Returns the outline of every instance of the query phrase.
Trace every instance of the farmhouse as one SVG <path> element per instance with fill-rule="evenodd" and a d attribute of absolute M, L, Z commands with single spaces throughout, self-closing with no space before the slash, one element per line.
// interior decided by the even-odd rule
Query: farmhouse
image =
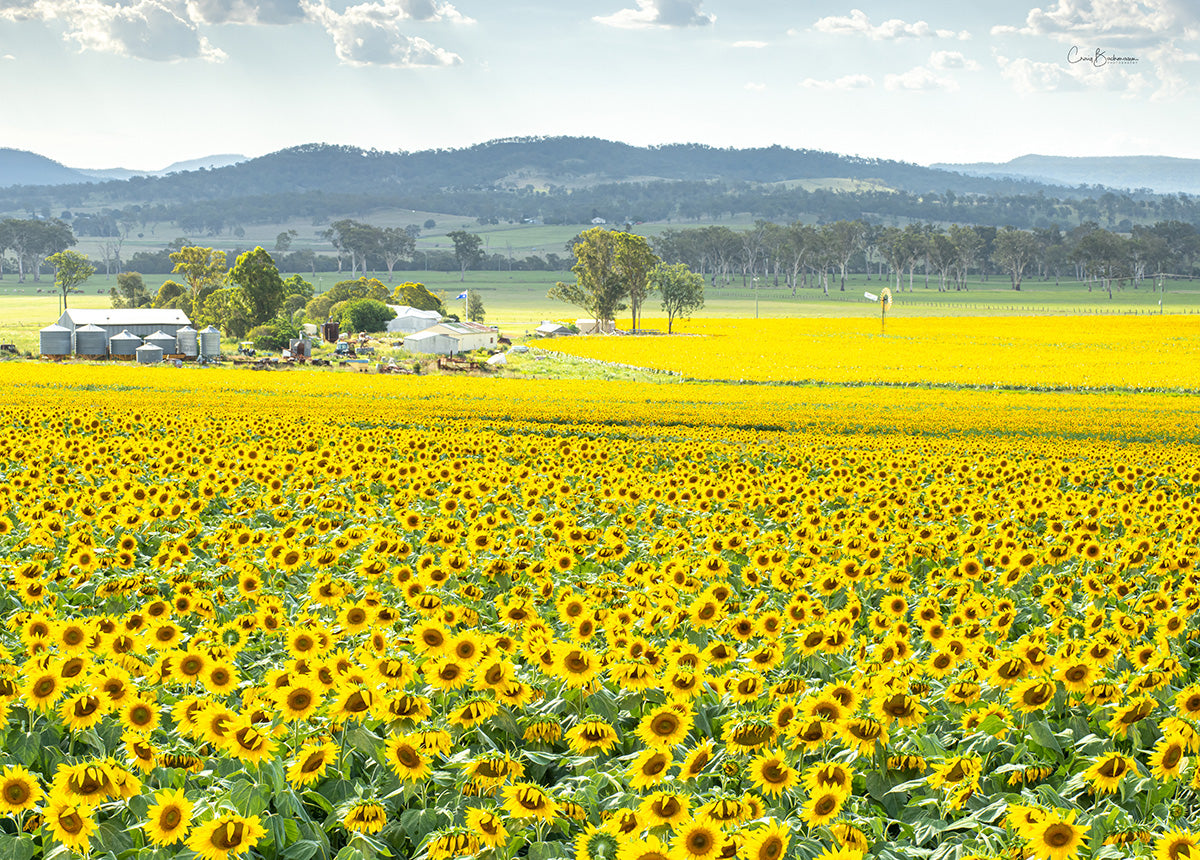
<path fill-rule="evenodd" d="M 550 321 L 543 321 L 535 331 L 536 335 L 540 337 L 553 337 L 574 335 L 572 329 L 565 325 Z"/>
<path fill-rule="evenodd" d="M 580 318 L 575 321 L 575 325 L 581 335 L 602 334 L 611 334 L 615 332 L 615 323 L 611 320 L 601 320 Z"/>
<path fill-rule="evenodd" d="M 497 343 L 498 333 L 496 329 L 472 322 L 450 322 L 436 325 L 405 337 L 404 346 L 409 352 L 449 355 L 461 353 L 483 348 L 494 348 Z"/>

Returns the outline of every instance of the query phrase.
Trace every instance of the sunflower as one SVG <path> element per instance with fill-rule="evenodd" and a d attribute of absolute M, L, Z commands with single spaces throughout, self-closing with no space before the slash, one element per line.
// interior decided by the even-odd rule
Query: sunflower
<path fill-rule="evenodd" d="M 189 827 L 194 805 L 187 800 L 182 789 L 161 791 L 155 795 L 155 804 L 150 807 L 146 814 L 145 831 L 150 841 L 157 845 L 171 845 L 183 839 Z"/>
<path fill-rule="evenodd" d="M 800 778 L 796 770 L 789 766 L 783 753 L 767 751 L 751 760 L 748 766 L 750 777 L 756 788 L 774 799 L 797 784 Z"/>
<path fill-rule="evenodd" d="M 385 808 L 382 804 L 372 801 L 367 801 L 354 804 L 347 811 L 343 817 L 342 824 L 346 830 L 364 833 L 376 833 L 383 829 L 387 822 L 387 813 Z"/>
<path fill-rule="evenodd" d="M 692 727 L 692 716 L 686 706 L 664 705 L 652 711 L 643 717 L 637 730 L 638 735 L 649 748 L 667 750 L 682 742 Z"/>
<path fill-rule="evenodd" d="M 496 812 L 479 808 L 471 808 L 466 811 L 466 824 L 468 829 L 477 835 L 482 844 L 490 848 L 496 848 L 507 844 L 509 836 L 500 817 Z"/>
<path fill-rule="evenodd" d="M 1129 772 L 1136 772 L 1136 763 L 1129 757 L 1112 751 L 1100 757 L 1084 773 L 1085 778 L 1095 793 L 1105 793 L 1110 794 L 1115 792 L 1121 781 Z"/>
<path fill-rule="evenodd" d="M 803 806 L 800 817 L 811 826 L 817 826 L 829 823 L 839 814 L 845 797 L 840 790 L 822 788 L 812 793 L 809 798 Z"/>
<path fill-rule="evenodd" d="M 712 742 L 707 740 L 690 750 L 684 759 L 680 767 L 679 778 L 685 780 L 697 778 L 705 769 L 712 760 L 714 755 Z"/>
<path fill-rule="evenodd" d="M 823 790 L 841 791 L 845 797 L 851 793 L 854 774 L 853 770 L 849 765 L 838 762 L 821 762 L 814 765 L 806 771 L 804 778 L 804 784 L 810 793 Z"/>
<path fill-rule="evenodd" d="M 778 823 L 772 819 L 762 826 L 754 828 L 746 833 L 744 842 L 737 855 L 746 860 L 780 860 L 786 852 L 790 839 L 790 833 L 787 827 Z"/>
<path fill-rule="evenodd" d="M 599 717 L 588 717 L 567 731 L 566 735 L 570 749 L 578 755 L 586 755 L 596 751 L 606 753 L 618 743 L 618 735 L 615 729 L 606 721 Z"/>
<path fill-rule="evenodd" d="M 689 816 L 690 800 L 686 794 L 679 794 L 668 792 L 656 792 L 643 799 L 639 805 L 638 812 L 645 817 L 651 826 L 664 825 L 676 826 Z"/>
<path fill-rule="evenodd" d="M 675 860 L 669 845 L 657 837 L 652 835 L 642 839 L 630 838 L 619 842 L 616 856 L 616 860 Z"/>
<path fill-rule="evenodd" d="M 206 860 L 227 860 L 232 855 L 240 854 L 253 848 L 266 833 L 258 816 L 245 817 L 234 813 L 226 813 L 216 818 L 196 825 L 192 829 L 186 840 L 187 847 Z"/>
<path fill-rule="evenodd" d="M 873 713 L 880 721 L 889 726 L 894 725 L 905 727 L 919 724 L 925 717 L 927 710 L 912 696 L 901 693 L 895 693 L 877 697 L 873 703 Z"/>
<path fill-rule="evenodd" d="M 682 860 L 707 860 L 720 857 L 723 841 L 721 830 L 705 819 L 694 820 L 681 826 L 671 844 L 673 856 Z"/>
<path fill-rule="evenodd" d="M 627 770 L 630 788 L 637 790 L 641 790 L 661 782 L 667 778 L 667 773 L 673 762 L 670 750 L 658 749 L 652 747 L 641 751 L 630 764 Z"/>
<path fill-rule="evenodd" d="M 0 773 L 0 811 L 12 814 L 35 808 L 43 796 L 43 792 L 35 775 L 22 766 L 15 765 L 4 768 Z"/>
<path fill-rule="evenodd" d="M 513 818 L 533 818 L 541 820 L 550 820 L 557 815 L 557 803 L 539 785 L 525 782 L 515 782 L 504 788 L 505 807 Z"/>
<path fill-rule="evenodd" d="M 112 766 L 107 761 L 93 760 L 69 765 L 65 764 L 61 765 L 55 775 L 51 793 L 55 797 L 63 798 L 73 803 L 96 805 L 112 797 L 119 796 L 121 792 L 117 784 Z"/>
<path fill-rule="evenodd" d="M 284 716 L 289 720 L 303 720 L 311 716 L 322 704 L 323 698 L 318 691 L 308 684 L 302 682 L 281 689 L 275 699 Z"/>
<path fill-rule="evenodd" d="M 44 825 L 59 842 L 75 851 L 86 855 L 90 850 L 89 837 L 97 828 L 89 806 L 75 802 L 72 798 L 52 794 L 44 814 Z"/>
<path fill-rule="evenodd" d="M 231 723 L 224 738 L 223 748 L 233 757 L 243 762 L 258 763 L 275 756 L 276 743 L 269 734 L 269 726 L 259 726 L 248 716 L 240 716 Z"/>
<path fill-rule="evenodd" d="M 23 692 L 24 699 L 37 710 L 50 711 L 65 690 L 65 684 L 59 673 L 51 668 L 34 674 L 28 679 Z"/>
<path fill-rule="evenodd" d="M 428 760 L 422 752 L 419 740 L 406 737 L 392 737 L 385 744 L 386 760 L 389 767 L 402 781 L 418 781 L 432 772 Z"/>
<path fill-rule="evenodd" d="M 300 750 L 296 759 L 287 770 L 287 779 L 293 786 L 303 786 L 314 782 L 321 778 L 331 762 L 335 761 L 337 754 L 337 746 L 329 741 L 319 743 L 307 743 Z"/>
<path fill-rule="evenodd" d="M 1071 810 L 1065 817 L 1055 813 L 1049 813 L 1027 831 L 1026 840 L 1035 857 L 1050 860 L 1067 860 L 1076 856 L 1086 840 L 1085 830 L 1074 823 L 1077 810 Z"/>
<path fill-rule="evenodd" d="M 1178 777 L 1182 768 L 1186 763 L 1186 754 L 1187 750 L 1185 742 L 1177 736 L 1167 735 L 1162 738 L 1149 758 L 1148 764 L 1152 775 L 1161 782 Z"/>
<path fill-rule="evenodd" d="M 1054 703 L 1056 688 L 1055 683 L 1036 677 L 1022 679 L 1009 689 L 1009 698 L 1014 709 L 1022 713 L 1032 713 L 1045 709 Z"/>
<path fill-rule="evenodd" d="M 63 721 L 69 729 L 76 731 L 87 729 L 99 723 L 107 712 L 107 699 L 103 700 L 98 696 L 87 693 L 81 693 L 63 701 L 59 708 L 59 714 Z"/>
<path fill-rule="evenodd" d="M 1188 860 L 1200 856 L 1200 833 L 1185 831 L 1176 830 L 1165 833 L 1155 841 L 1155 860 Z"/>
<path fill-rule="evenodd" d="M 878 746 L 886 746 L 889 740 L 889 733 L 883 723 L 871 717 L 848 719 L 837 724 L 837 732 L 843 744 L 848 748 L 857 750 L 859 755 L 871 755 Z"/>

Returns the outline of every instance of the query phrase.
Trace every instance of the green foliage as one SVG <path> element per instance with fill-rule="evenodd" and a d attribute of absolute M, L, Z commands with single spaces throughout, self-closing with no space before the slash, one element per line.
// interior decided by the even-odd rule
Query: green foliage
<path fill-rule="evenodd" d="M 474 322 L 483 323 L 485 319 L 485 311 L 482 298 L 478 290 L 470 290 L 468 297 L 468 305 L 467 312 L 468 320 Z"/>
<path fill-rule="evenodd" d="M 186 286 L 173 280 L 167 280 L 161 285 L 152 305 L 158 308 L 173 308 L 180 309 L 190 316 L 193 309 L 193 303 Z"/>
<path fill-rule="evenodd" d="M 55 282 L 62 294 L 65 306 L 68 293 L 77 286 L 85 281 L 95 273 L 95 268 L 91 265 L 86 256 L 78 252 L 69 250 L 64 250 L 47 257 L 46 262 L 55 268 Z"/>
<path fill-rule="evenodd" d="M 465 280 L 465 271 L 477 263 L 482 255 L 482 238 L 477 234 L 473 234 L 463 230 L 448 232 L 447 237 L 454 243 L 454 255 L 460 266 L 461 275 L 460 280 Z"/>
<path fill-rule="evenodd" d="M 256 247 L 253 251 L 247 252 L 239 256 L 229 277 L 231 281 L 240 287 L 254 323 L 264 323 L 276 316 L 282 307 L 285 294 L 284 284 L 270 254 L 261 247 Z"/>
<path fill-rule="evenodd" d="M 197 321 L 199 326 L 213 324 L 231 337 L 238 339 L 243 338 L 253 325 L 253 310 L 246 301 L 245 294 L 241 288 L 235 286 L 217 290 L 209 294 L 204 301 L 202 310 Z"/>
<path fill-rule="evenodd" d="M 346 302 L 342 307 L 340 319 L 342 330 L 351 331 L 379 332 L 386 330 L 386 323 L 395 317 L 395 312 L 384 303 L 371 299 L 357 299 Z"/>
<path fill-rule="evenodd" d="M 445 309 L 441 300 L 427 289 L 423 283 L 406 282 L 396 287 L 391 297 L 394 304 L 409 306 L 421 310 L 437 311 L 445 314 Z"/>
<path fill-rule="evenodd" d="M 703 307 L 704 303 L 704 277 L 694 273 L 685 265 L 680 263 L 671 265 L 661 264 L 655 267 L 649 275 L 649 281 L 653 290 L 657 290 L 661 298 L 662 309 L 667 314 L 669 334 L 676 318 L 688 318 L 693 311 Z"/>
<path fill-rule="evenodd" d="M 572 269 L 576 276 L 576 284 L 559 283 L 548 292 L 548 297 L 579 306 L 597 320 L 612 321 L 617 312 L 624 309 L 623 299 L 630 297 L 632 287 L 638 293 L 638 302 L 648 289 L 648 272 L 658 260 L 642 237 L 595 227 L 581 233 L 571 246 L 577 260 Z"/>
<path fill-rule="evenodd" d="M 139 308 L 152 306 L 154 299 L 146 288 L 142 275 L 137 272 L 125 272 L 117 275 L 117 285 L 110 290 L 110 299 L 114 308 Z"/>
<path fill-rule="evenodd" d="M 197 246 L 185 246 L 168 256 L 174 265 L 172 273 L 181 275 L 190 288 L 190 299 L 193 306 L 198 306 L 206 295 L 224 285 L 228 277 L 226 252 Z"/>
<path fill-rule="evenodd" d="M 287 298 L 298 296 L 302 297 L 306 302 L 314 296 L 314 288 L 312 284 L 306 280 L 299 274 L 295 274 L 283 281 L 284 295 Z"/>
<path fill-rule="evenodd" d="M 307 303 L 304 308 L 305 316 L 310 321 L 319 323 L 324 322 L 330 318 L 331 309 L 335 303 L 328 292 L 314 298 Z"/>
<path fill-rule="evenodd" d="M 386 302 L 389 297 L 389 290 L 379 279 L 362 277 L 355 280 L 347 280 L 336 283 L 325 295 L 329 296 L 331 303 L 338 303 L 353 299 L 369 298 L 377 301 Z"/>
<path fill-rule="evenodd" d="M 285 320 L 276 319 L 265 324 L 257 326 L 249 330 L 247 337 L 254 342 L 255 348 L 269 350 L 281 350 L 287 348 L 290 340 L 299 337 L 299 331 L 296 326 Z"/>

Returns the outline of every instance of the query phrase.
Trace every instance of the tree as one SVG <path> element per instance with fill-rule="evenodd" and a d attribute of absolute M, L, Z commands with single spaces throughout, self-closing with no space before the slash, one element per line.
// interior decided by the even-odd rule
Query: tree
<path fill-rule="evenodd" d="M 298 232 L 293 228 L 278 234 L 276 239 L 275 248 L 276 253 L 285 253 L 290 250 L 293 240 L 298 236 Z"/>
<path fill-rule="evenodd" d="M 352 299 L 369 298 L 377 301 L 386 302 L 389 296 L 389 290 L 379 279 L 362 277 L 356 280 L 339 281 L 327 293 L 333 303 L 338 303 Z"/>
<path fill-rule="evenodd" d="M 428 290 L 424 284 L 412 282 L 406 282 L 397 286 L 392 296 L 392 300 L 397 304 L 423 310 L 435 311 L 444 314 L 445 310 L 442 301 Z"/>
<path fill-rule="evenodd" d="M 827 226 L 826 236 L 832 258 L 840 269 L 840 291 L 845 291 L 846 273 L 850 258 L 861 249 L 866 228 L 866 223 L 858 220 L 851 221 L 839 220 Z"/>
<path fill-rule="evenodd" d="M 482 238 L 477 234 L 473 234 L 463 230 L 456 230 L 447 234 L 454 244 L 454 255 L 460 266 L 460 282 L 465 281 L 465 271 L 470 267 L 476 264 L 482 256 Z"/>
<path fill-rule="evenodd" d="M 661 262 L 644 237 L 626 232 L 615 233 L 616 251 L 615 263 L 618 275 L 624 282 L 629 296 L 632 319 L 632 330 L 639 330 L 641 323 L 641 306 L 648 293 L 652 288 L 649 282 L 649 272 Z"/>
<path fill-rule="evenodd" d="M 272 257 L 260 246 L 239 256 L 229 276 L 231 282 L 239 286 L 251 311 L 251 319 L 254 324 L 266 323 L 277 315 L 283 303 L 285 292 L 284 284 Z"/>
<path fill-rule="evenodd" d="M 1037 256 L 1039 248 L 1036 237 L 1031 233 L 1010 227 L 1006 228 L 995 235 L 992 254 L 996 263 L 1009 274 L 1013 290 L 1020 291 L 1024 270 Z"/>
<path fill-rule="evenodd" d="M 390 280 L 396 263 L 403 259 L 411 258 L 415 252 L 416 243 L 414 235 L 406 229 L 392 227 L 381 230 L 378 239 L 378 248 L 388 270 Z"/>
<path fill-rule="evenodd" d="M 662 309 L 668 316 L 668 334 L 672 332 L 672 325 L 675 318 L 688 318 L 694 310 L 704 306 L 704 277 L 694 273 L 684 264 L 658 264 L 649 274 L 649 280 L 653 290 L 657 290 L 661 298 Z"/>
<path fill-rule="evenodd" d="M 367 256 L 379 253 L 380 237 L 381 231 L 376 227 L 349 219 L 343 219 L 331 223 L 329 230 L 325 231 L 322 235 L 333 243 L 336 249 L 345 251 L 350 255 L 352 276 L 357 272 L 357 263 L 361 263 L 361 271 L 364 277 L 367 270 Z"/>
<path fill-rule="evenodd" d="M 468 321 L 479 323 L 483 323 L 485 319 L 485 311 L 483 302 L 478 290 L 470 290 L 468 297 L 467 315 Z"/>
<path fill-rule="evenodd" d="M 181 274 L 190 288 L 190 300 L 192 308 L 199 308 L 205 296 L 225 284 L 228 276 L 226 252 L 197 246 L 186 246 L 168 255 L 174 266 L 171 274 Z"/>
<path fill-rule="evenodd" d="M 117 285 L 110 290 L 110 299 L 114 308 L 138 308 L 151 306 L 153 300 L 145 286 L 142 275 L 137 272 L 126 272 L 117 274 Z"/>
<path fill-rule="evenodd" d="M 622 302 L 628 291 L 617 265 L 617 242 L 615 233 L 602 227 L 594 227 L 580 234 L 572 246 L 576 261 L 572 269 L 576 277 L 576 284 L 558 283 L 548 291 L 548 297 L 581 307 L 598 321 L 612 321 L 617 311 L 624 309 Z"/>
<path fill-rule="evenodd" d="M 68 293 L 95 273 L 95 269 L 86 256 L 78 252 L 68 250 L 64 250 L 47 257 L 46 262 L 55 268 L 55 285 L 61 290 L 64 309 L 66 308 Z"/>
<path fill-rule="evenodd" d="M 152 305 L 157 308 L 176 308 L 181 309 L 190 314 L 193 306 L 186 286 L 173 280 L 167 280 L 160 287 Z"/>
<path fill-rule="evenodd" d="M 355 299 L 344 304 L 341 313 L 341 328 L 346 331 L 378 332 L 386 330 L 387 322 L 395 317 L 395 312 L 382 302 L 370 299 Z"/>
<path fill-rule="evenodd" d="M 222 330 L 232 338 L 242 339 L 253 326 L 252 310 L 246 301 L 243 290 L 236 286 L 216 290 L 205 297 L 202 313 L 198 314 L 199 322 L 211 324 Z"/>

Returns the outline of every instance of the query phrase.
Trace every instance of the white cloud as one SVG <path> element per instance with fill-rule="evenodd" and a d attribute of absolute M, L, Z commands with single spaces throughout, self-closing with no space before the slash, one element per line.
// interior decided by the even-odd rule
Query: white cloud
<path fill-rule="evenodd" d="M 1087 88 L 1118 91 L 1128 95 L 1144 94 L 1151 82 L 1137 66 L 1145 62 L 1159 85 L 1151 97 L 1157 100 L 1172 98 L 1190 89 L 1182 64 L 1196 62 L 1200 56 L 1179 44 L 1200 40 L 1200 7 L 1192 0 L 1056 0 L 1054 6 L 1030 8 L 1023 26 L 997 25 L 991 29 L 991 34 L 1049 38 L 1072 48 L 1074 59 L 1081 55 L 1094 57 L 1098 50 L 1107 56 L 1136 57 L 1137 63 L 1099 65 L 1086 62 L 1069 62 L 1064 51 L 1064 67 L 1057 76 L 1046 70 L 1039 74 L 1029 71 L 1029 64 L 1013 60 L 1008 67 L 1014 70 L 1008 75 L 1019 92 L 1043 92 L 1062 87 L 1049 85 L 1055 80 L 1076 79 Z"/>
<path fill-rule="evenodd" d="M 715 15 L 700 11 L 701 0 L 636 0 L 637 8 L 625 8 L 607 16 L 595 16 L 593 20 L 604 25 L 630 29 L 663 28 L 675 28 L 711 25 L 715 20 Z"/>
<path fill-rule="evenodd" d="M 760 92 L 767 90 L 767 86 L 765 83 L 757 82 L 747 82 L 743 88 L 749 91 Z"/>
<path fill-rule="evenodd" d="M 1152 84 L 1142 73 L 1124 68 L 1096 68 L 1085 63 L 1073 64 L 1035 61 L 1023 57 L 1011 59 L 998 54 L 996 58 L 1003 78 L 1009 81 L 1017 93 L 1024 95 L 1038 93 L 1091 91 L 1109 91 L 1130 99 L 1144 96 Z"/>
<path fill-rule="evenodd" d="M 876 40 L 893 40 L 905 38 L 954 38 L 962 40 L 970 39 L 970 33 L 966 30 L 957 32 L 947 29 L 933 29 L 925 20 L 909 23 L 899 19 L 890 19 L 878 25 L 871 24 L 869 16 L 859 9 L 853 9 L 849 16 L 830 16 L 817 20 L 811 29 L 824 33 L 843 35 L 860 35 Z"/>
<path fill-rule="evenodd" d="M 309 15 L 321 24 L 333 39 L 335 53 L 341 61 L 351 65 L 377 65 L 402 68 L 450 66 L 462 63 L 461 56 L 435 46 L 423 38 L 405 35 L 400 29 L 401 22 L 409 19 L 409 13 L 405 6 L 416 5 L 399 0 L 383 0 L 352 6 L 340 13 L 329 8 L 323 3 L 309 5 Z"/>
<path fill-rule="evenodd" d="M 77 43 L 80 49 L 157 61 L 196 59 L 219 62 L 226 56 L 202 35 L 182 4 L 176 0 L 53 0 L 3 0 L 0 4 L 0 19 L 15 21 L 31 21 L 56 22 L 62 26 L 64 39 Z"/>
<path fill-rule="evenodd" d="M 231 23 L 252 25 L 257 24 L 285 25 L 305 20 L 306 14 L 300 0 L 187 0 L 186 7 L 188 17 L 196 23 L 213 24 Z"/>
<path fill-rule="evenodd" d="M 13 54 L 9 54 L 5 53 L 0 59 L 7 60 L 14 60 L 16 59 L 14 55 Z"/>
<path fill-rule="evenodd" d="M 855 74 L 841 77 L 834 80 L 821 80 L 810 78 L 804 80 L 799 84 L 808 89 L 831 90 L 844 90 L 869 88 L 875 86 L 872 78 L 863 74 Z"/>
<path fill-rule="evenodd" d="M 923 66 L 917 66 L 901 74 L 887 74 L 884 78 L 884 88 L 893 91 L 924 91 L 941 90 L 952 91 L 958 89 L 958 84 L 952 79 L 939 76 L 932 70 Z"/>
<path fill-rule="evenodd" d="M 929 65 L 932 69 L 943 70 L 962 69 L 972 71 L 979 70 L 980 66 L 976 61 L 968 59 L 960 52 L 954 51 L 933 51 L 930 56 Z"/>
<path fill-rule="evenodd" d="M 740 48 L 746 48 L 759 49 L 767 47 L 768 43 L 764 41 L 746 40 L 733 42 L 731 47 Z"/>

